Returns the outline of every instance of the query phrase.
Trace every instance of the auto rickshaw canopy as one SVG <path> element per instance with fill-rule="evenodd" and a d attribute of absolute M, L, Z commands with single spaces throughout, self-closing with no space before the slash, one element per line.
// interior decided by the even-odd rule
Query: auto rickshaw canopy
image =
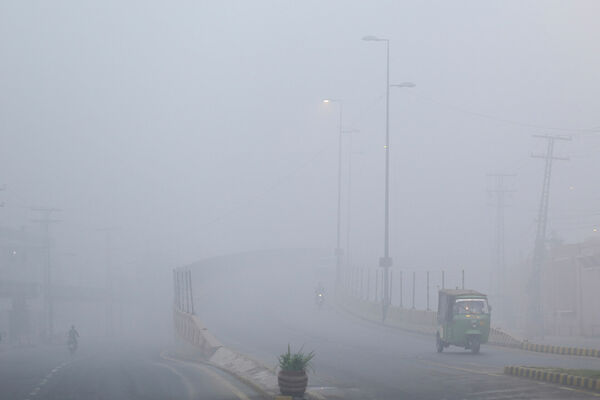
<path fill-rule="evenodd" d="M 453 316 L 453 306 L 457 298 L 470 297 L 487 299 L 486 295 L 477 291 L 468 289 L 443 289 L 439 291 L 438 302 L 438 311 L 437 315 L 438 323 L 442 324 L 451 321 Z"/>

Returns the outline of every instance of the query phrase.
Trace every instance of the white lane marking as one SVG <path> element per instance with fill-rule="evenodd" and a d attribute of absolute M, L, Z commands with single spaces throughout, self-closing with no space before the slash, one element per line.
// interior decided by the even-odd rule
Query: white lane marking
<path fill-rule="evenodd" d="M 168 357 L 162 352 L 159 357 L 169 361 L 180 364 L 191 365 L 201 370 L 212 377 L 214 380 L 218 381 L 221 385 L 225 387 L 236 396 L 239 400 L 249 400 L 251 399 L 247 396 L 231 383 L 220 375 L 211 369 L 201 364 L 191 363 L 185 363 L 182 361 Z"/>
<path fill-rule="evenodd" d="M 589 391 L 576 388 L 566 387 L 562 386 L 558 386 L 558 388 L 563 390 L 570 391 L 578 392 L 588 394 L 596 397 L 600 397 L 600 394 Z"/>
<path fill-rule="evenodd" d="M 33 397 L 37 395 L 41 388 L 43 386 L 50 380 L 54 373 L 55 373 L 70 363 L 71 362 L 64 362 L 52 369 L 40 382 L 29 395 L 30 396 L 24 400 L 29 400 L 29 397 Z"/>

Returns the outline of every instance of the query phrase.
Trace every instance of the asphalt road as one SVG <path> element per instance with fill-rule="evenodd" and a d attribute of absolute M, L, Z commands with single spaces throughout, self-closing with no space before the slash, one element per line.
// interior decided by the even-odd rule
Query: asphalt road
<path fill-rule="evenodd" d="M 82 346 L 74 356 L 69 355 L 65 346 L 42 346 L 26 348 L 3 349 L 0 353 L 0 399 L 5 400 L 179 400 L 215 399 L 220 400 L 246 400 L 263 399 L 259 395 L 227 374 L 208 366 L 184 362 L 170 358 L 154 346 L 149 347 L 122 343 L 109 345 Z"/>
<path fill-rule="evenodd" d="M 241 268 L 234 274 L 211 273 L 203 276 L 201 271 L 195 272 L 196 310 L 207 327 L 225 344 L 255 358 L 272 367 L 276 366 L 277 355 L 285 351 L 289 342 L 295 348 L 315 351 L 314 373 L 309 375 L 309 391 L 327 398 L 362 399 L 586 399 L 600 397 L 595 394 L 569 388 L 502 375 L 504 365 L 545 366 L 600 369 L 600 359 L 537 353 L 499 347 L 482 345 L 481 354 L 475 355 L 461 348 L 451 347 L 440 354 L 436 353 L 434 338 L 381 326 L 364 321 L 346 313 L 327 301 L 321 310 L 315 306 L 313 292 L 319 275 L 308 267 L 300 271 L 288 271 L 278 266 L 261 270 L 253 268 L 252 272 Z"/>

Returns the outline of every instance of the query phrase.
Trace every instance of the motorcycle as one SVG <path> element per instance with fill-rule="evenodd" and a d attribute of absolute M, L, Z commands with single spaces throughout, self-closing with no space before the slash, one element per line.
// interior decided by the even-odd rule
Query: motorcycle
<path fill-rule="evenodd" d="M 78 345 L 77 339 L 75 338 L 69 338 L 67 344 L 70 354 L 72 355 L 76 352 Z"/>
<path fill-rule="evenodd" d="M 317 292 L 316 295 L 315 302 L 316 300 L 316 305 L 320 308 L 323 306 L 324 302 L 324 294 L 321 292 Z"/>

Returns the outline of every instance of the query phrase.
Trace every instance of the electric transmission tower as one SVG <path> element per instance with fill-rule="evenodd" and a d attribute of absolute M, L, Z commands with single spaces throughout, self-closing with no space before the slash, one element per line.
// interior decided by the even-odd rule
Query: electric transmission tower
<path fill-rule="evenodd" d="M 545 154 L 532 154 L 532 158 L 540 158 L 545 160 L 545 165 L 542 188 L 538 212 L 537 225 L 532 262 L 532 271 L 530 281 L 530 305 L 528 321 L 530 325 L 528 328 L 529 333 L 535 335 L 543 335 L 543 311 L 541 295 L 541 286 L 542 270 L 546 254 L 546 236 L 550 186 L 553 160 L 569 160 L 569 157 L 560 157 L 554 156 L 554 145 L 557 140 L 567 141 L 572 139 L 570 137 L 545 135 L 533 135 L 533 137 L 544 139 L 546 140 L 547 145 Z"/>

